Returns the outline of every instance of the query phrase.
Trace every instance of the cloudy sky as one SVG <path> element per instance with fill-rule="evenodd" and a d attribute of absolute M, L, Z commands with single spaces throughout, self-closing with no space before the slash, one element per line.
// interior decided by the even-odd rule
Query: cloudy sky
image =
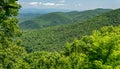
<path fill-rule="evenodd" d="M 33 8 L 46 9 L 50 8 L 49 9 L 51 8 L 58 9 L 64 9 L 79 10 L 85 10 L 89 9 L 102 8 L 109 8 L 113 9 L 120 8 L 120 0 L 19 0 L 20 5 L 21 4 L 23 8 Z"/>

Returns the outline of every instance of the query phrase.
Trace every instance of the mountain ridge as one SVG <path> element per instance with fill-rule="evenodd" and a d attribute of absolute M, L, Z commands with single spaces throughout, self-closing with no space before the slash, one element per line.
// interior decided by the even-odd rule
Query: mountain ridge
<path fill-rule="evenodd" d="M 68 42 L 72 42 L 75 38 L 80 39 L 81 37 L 85 35 L 89 35 L 91 34 L 93 30 L 99 30 L 101 27 L 105 26 L 109 26 L 111 25 L 115 26 L 120 24 L 120 15 L 117 15 L 120 13 L 120 9 L 116 9 L 118 10 L 115 10 L 108 12 L 102 14 L 98 16 L 96 16 L 85 21 L 77 23 L 66 25 L 57 26 L 40 29 L 32 30 L 25 30 L 25 33 L 24 33 L 22 38 L 24 42 L 23 41 L 23 46 L 26 47 L 27 51 L 31 52 L 32 51 L 36 51 L 40 50 L 45 51 L 59 51 L 65 48 L 64 47 L 67 41 Z"/>
<path fill-rule="evenodd" d="M 110 9 L 95 9 L 93 10 L 89 10 L 78 12 L 79 11 L 65 12 L 54 12 L 45 14 L 37 17 L 30 20 L 25 21 L 19 24 L 21 29 L 34 29 L 47 27 L 59 25 L 64 24 L 68 24 L 76 22 L 81 22 L 87 19 L 91 18 L 95 16 L 97 16 L 101 14 L 112 10 Z"/>

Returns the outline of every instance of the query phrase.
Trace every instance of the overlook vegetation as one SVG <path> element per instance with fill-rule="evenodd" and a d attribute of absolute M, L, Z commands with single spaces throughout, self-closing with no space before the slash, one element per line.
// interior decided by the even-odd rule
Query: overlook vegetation
<path fill-rule="evenodd" d="M 31 34 L 38 32 L 38 31 L 42 33 L 41 34 L 46 35 L 50 34 L 50 29 L 51 31 L 52 32 L 57 33 L 55 36 L 54 34 L 51 36 L 52 40 L 56 39 L 52 37 L 54 36 L 57 38 L 56 35 L 58 35 L 58 38 L 61 38 L 61 40 L 65 40 L 67 37 L 69 41 L 71 38 L 71 42 L 67 42 L 65 47 L 61 50 L 58 52 L 50 52 L 43 50 L 45 51 L 35 51 L 35 48 L 30 49 L 30 47 L 26 48 L 28 47 L 27 46 L 23 47 L 21 45 L 21 41 L 20 37 L 25 38 L 27 36 L 31 37 L 30 33 L 28 31 L 30 30 L 25 30 L 25 34 L 24 33 L 22 37 L 21 34 L 22 34 L 17 24 L 18 22 L 17 18 L 16 17 L 18 13 L 18 8 L 19 10 L 21 6 L 15 1 L 17 0 L 0 0 L 0 47 L 0 69 L 120 69 L 120 29 L 119 20 L 120 14 L 119 16 L 120 10 L 120 9 L 114 10 L 110 12 L 106 13 L 105 13 L 101 15 L 79 23 L 67 25 L 51 27 L 42 29 L 34 30 L 30 31 L 32 32 Z M 72 41 L 73 37 L 74 36 L 78 37 L 78 33 L 80 38 L 79 40 L 79 38 Z M 31 42 L 32 39 L 29 38 L 29 42 L 33 43 L 35 42 Z M 33 40 L 37 41 L 38 38 L 33 38 Z M 60 37 L 59 36 L 60 33 L 62 37 L 64 36 L 64 39 Z M 22 45 L 23 43 L 24 45 L 25 39 L 23 39 Z M 94 30 L 91 34 L 91 29 L 92 31 L 94 28 Z M 84 34 L 80 34 L 79 31 L 82 33 Z M 45 31 L 47 32 L 43 34 L 44 31 L 45 32 Z M 39 33 L 37 35 L 41 36 Z M 53 46 L 48 46 L 49 48 Z M 108 26 L 108 25 L 112 25 L 113 26 Z M 84 29 L 84 31 L 82 30 L 80 29 Z M 40 48 L 38 47 L 36 46 L 36 48 Z M 27 34 L 29 34 L 30 35 L 25 35 Z M 66 34 L 68 34 L 69 35 L 64 35 Z M 36 35 L 33 36 L 36 37 Z M 58 42 L 60 42 L 59 39 Z M 90 35 L 85 35 L 88 34 Z M 32 47 L 35 45 L 31 46 Z M 73 33 L 74 31 L 74 35 Z"/>
<path fill-rule="evenodd" d="M 59 53 L 55 52 L 51 53 L 52 52 L 33 52 L 29 54 L 25 57 L 25 61 L 28 61 L 30 66 L 29 66 L 30 68 L 39 69 L 71 69 L 118 69 L 120 68 L 119 64 L 120 60 L 119 58 L 120 52 L 119 54 L 120 48 L 119 50 L 120 42 L 120 26 L 116 27 L 111 26 L 107 27 L 103 27 L 100 31 L 97 30 L 93 31 L 92 35 L 88 36 L 84 36 L 79 40 L 75 40 L 71 43 L 67 43 L 64 50 L 63 51 Z"/>
<path fill-rule="evenodd" d="M 96 10 L 91 10 L 80 12 L 75 11 L 69 12 L 56 12 L 45 14 L 40 16 L 39 14 L 37 15 L 35 16 L 37 17 L 30 16 L 33 17 L 32 19 L 24 21 L 22 20 L 23 21 L 19 24 L 21 29 L 35 29 L 47 27 L 59 25 L 64 24 L 68 24 L 77 22 L 81 22 L 85 20 L 101 14 L 107 12 L 111 10 L 112 9 L 94 9 Z"/>
<path fill-rule="evenodd" d="M 120 24 L 120 20 L 119 16 L 120 18 L 119 12 L 120 14 L 120 9 L 116 9 L 118 10 L 114 10 L 103 14 L 89 19 L 82 22 L 78 22 L 73 24 L 65 25 L 58 26 L 45 28 L 44 29 L 30 30 L 25 30 L 23 35 L 22 38 L 24 42 L 22 44 L 27 50 L 27 51 L 31 52 L 32 51 L 40 51 L 38 50 L 47 51 L 58 51 L 63 50 L 64 46 L 65 46 L 66 42 L 70 42 L 74 40 L 75 38 L 80 39 L 83 35 L 87 35 L 92 34 L 90 33 L 94 30 L 99 30 L 101 27 L 106 26 L 110 26 L 112 25 L 116 26 Z"/>

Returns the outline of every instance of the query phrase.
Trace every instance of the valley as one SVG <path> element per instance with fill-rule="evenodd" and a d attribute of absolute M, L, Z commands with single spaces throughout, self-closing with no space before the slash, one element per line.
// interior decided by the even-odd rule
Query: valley
<path fill-rule="evenodd" d="M 116 26 L 120 24 L 119 21 L 120 23 L 119 19 L 120 21 L 119 17 L 120 17 L 119 15 L 117 15 L 120 11 L 118 8 L 117 10 L 115 10 L 101 14 L 102 15 L 95 16 L 92 18 L 90 18 L 80 22 L 70 23 L 72 24 L 66 24 L 54 26 L 49 27 L 41 29 L 36 29 L 30 30 L 28 29 L 24 30 L 24 33 L 22 37 L 23 41 L 24 41 L 22 45 L 30 52 L 33 51 L 59 51 L 63 50 L 65 45 L 66 45 L 66 42 L 71 42 L 75 39 L 80 39 L 82 36 L 89 35 L 91 34 L 93 30 L 99 30 L 101 27 L 106 26 L 112 26 L 110 25 Z"/>

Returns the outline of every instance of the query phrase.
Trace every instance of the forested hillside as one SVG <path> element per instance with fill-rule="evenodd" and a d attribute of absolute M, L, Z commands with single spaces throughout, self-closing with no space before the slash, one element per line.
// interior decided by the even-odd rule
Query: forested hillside
<path fill-rule="evenodd" d="M 33 13 L 29 12 L 31 13 L 19 13 L 19 15 L 17 16 L 19 20 L 19 24 L 27 20 L 29 20 L 42 15 L 44 14 L 37 13 Z"/>
<path fill-rule="evenodd" d="M 110 9 L 96 9 L 94 10 L 89 10 L 80 12 L 76 11 L 70 12 L 56 12 L 45 14 L 41 16 L 38 16 L 39 14 L 35 17 L 29 20 L 23 21 L 22 19 L 23 22 L 20 23 L 20 28 L 23 29 L 35 29 L 47 27 L 59 25 L 64 24 L 68 24 L 77 22 L 81 22 L 87 19 L 91 18 L 95 16 L 97 16 L 101 14 L 112 10 Z"/>
<path fill-rule="evenodd" d="M 103 27 L 100 31 L 96 30 L 91 34 L 93 35 L 88 36 L 84 36 L 79 40 L 75 40 L 71 43 L 67 43 L 64 50 L 61 52 L 60 53 L 54 52 L 50 53 L 52 52 L 33 52 L 27 55 L 24 59 L 27 62 L 25 63 L 29 63 L 29 68 L 38 69 L 70 69 L 118 69 L 120 68 L 119 64 L 120 60 L 120 46 L 120 26 L 116 27 L 111 26 L 107 27 Z"/>
<path fill-rule="evenodd" d="M 91 34 L 92 30 L 99 30 L 101 27 L 106 26 L 114 25 L 115 26 L 120 24 L 120 17 L 119 12 L 120 14 L 120 9 L 116 9 L 118 10 L 114 10 L 95 17 L 79 23 L 76 23 L 68 25 L 64 25 L 53 27 L 46 28 L 42 29 L 32 30 L 28 30 L 24 31 L 24 33 L 22 37 L 22 38 L 24 42 L 21 44 L 29 51 L 36 51 L 40 50 L 49 51 L 59 51 L 63 49 L 66 43 L 66 42 L 70 42 L 74 40 L 75 38 L 80 39 L 83 35 L 87 35 Z"/>
<path fill-rule="evenodd" d="M 49 36 L 48 34 L 50 33 L 49 31 L 56 33 L 57 33 L 59 39 L 59 34 L 63 34 L 60 36 L 63 37 L 64 35 L 64 39 L 62 37 L 61 40 L 67 40 L 66 38 L 69 38 L 75 36 L 78 38 L 78 33 L 81 38 L 79 40 L 77 39 L 69 43 L 70 42 L 67 42 L 63 50 L 62 50 L 58 52 L 48 52 L 48 50 L 46 51 L 39 51 L 35 50 L 35 48 L 30 49 L 26 47 L 26 48 L 21 46 L 21 41 L 20 37 L 22 33 L 19 28 L 18 25 L 18 19 L 16 18 L 18 13 L 18 11 L 20 8 L 21 7 L 16 0 L 0 0 L 0 47 L 0 69 L 120 69 L 120 25 L 120 17 L 119 12 L 120 14 L 120 9 L 115 10 L 96 17 L 85 21 L 80 23 L 73 24 L 64 26 L 58 26 L 50 28 L 51 27 L 44 29 L 46 28 L 39 30 L 34 30 L 31 32 L 29 30 L 24 32 L 26 33 L 24 34 L 23 35 L 25 39 L 27 35 L 28 36 L 27 38 L 32 36 L 35 41 L 31 42 L 32 39 L 30 38 L 26 40 L 32 43 L 38 42 L 37 41 L 38 38 L 35 38 L 42 35 L 39 35 L 38 31 L 40 32 L 43 31 L 42 34 Z M 83 36 L 79 33 L 79 31 L 84 34 L 84 33 L 91 34 Z M 53 35 L 52 38 L 50 34 L 50 36 L 53 40 L 57 38 L 53 38 L 54 34 L 51 35 Z M 24 38 L 22 43 L 26 42 Z M 94 28 L 94 30 L 92 33 L 91 32 L 87 32 L 93 30 Z M 36 36 L 36 32 L 37 34 L 38 32 L 38 36 Z M 52 46 L 48 47 L 50 49 L 54 44 Z M 67 33 L 69 37 L 66 36 Z M 48 39 L 50 38 L 46 38 L 44 40 Z M 113 26 L 108 26 L 108 25 L 112 25 Z M 53 42 L 55 42 L 51 40 L 52 39 L 49 39 Z M 31 51 L 35 51 L 35 52 L 31 52 Z M 33 37 L 34 32 L 35 34 Z M 34 47 L 34 44 L 33 46 L 30 47 Z M 97 30 L 95 30 L 95 29 L 99 29 Z M 119 26 L 115 26 L 118 25 L 119 25 Z M 80 30 L 82 29 L 83 31 Z M 75 34 L 72 33 L 74 32 Z M 77 34 L 75 33 L 78 32 Z M 35 47 L 38 48 L 40 47 Z M 27 52 L 26 50 L 27 48 Z"/>

